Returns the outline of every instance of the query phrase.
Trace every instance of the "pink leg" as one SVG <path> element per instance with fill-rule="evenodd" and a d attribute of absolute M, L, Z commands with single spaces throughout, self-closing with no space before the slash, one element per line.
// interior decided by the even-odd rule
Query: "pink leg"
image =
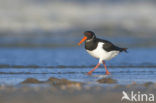
<path fill-rule="evenodd" d="M 107 69 L 107 67 L 104 61 L 103 62 L 106 72 L 106 75 L 109 75 L 110 73 Z"/>
<path fill-rule="evenodd" d="M 98 63 L 92 70 L 88 72 L 88 75 L 91 75 L 93 71 L 99 67 L 100 65 L 100 63 Z"/>

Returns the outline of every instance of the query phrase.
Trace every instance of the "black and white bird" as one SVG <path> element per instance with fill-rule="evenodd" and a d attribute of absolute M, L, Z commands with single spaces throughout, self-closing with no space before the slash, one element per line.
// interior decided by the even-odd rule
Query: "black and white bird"
<path fill-rule="evenodd" d="M 110 73 L 107 69 L 107 67 L 105 63 L 106 60 L 109 60 L 113 58 L 119 54 L 119 53 L 125 51 L 123 52 L 127 52 L 127 48 L 121 48 L 111 43 L 110 41 L 104 40 L 97 38 L 96 37 L 95 33 L 91 31 L 87 31 L 85 32 L 84 33 L 84 38 L 77 44 L 79 45 L 85 41 L 85 48 L 88 53 L 92 56 L 98 59 L 99 59 L 99 63 L 90 71 L 89 70 L 88 75 L 91 75 L 93 71 L 99 67 L 101 63 L 102 64 L 103 62 L 106 71 L 106 75 L 109 75 Z"/>

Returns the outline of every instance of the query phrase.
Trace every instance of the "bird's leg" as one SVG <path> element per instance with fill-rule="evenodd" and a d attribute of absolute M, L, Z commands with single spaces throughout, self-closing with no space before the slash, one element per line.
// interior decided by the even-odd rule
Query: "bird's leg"
<path fill-rule="evenodd" d="M 110 73 L 107 69 L 107 67 L 104 61 L 103 62 L 106 72 L 106 75 L 109 75 Z"/>
<path fill-rule="evenodd" d="M 98 63 L 92 70 L 88 72 L 88 75 L 91 75 L 93 71 L 99 67 L 100 65 L 100 63 Z"/>

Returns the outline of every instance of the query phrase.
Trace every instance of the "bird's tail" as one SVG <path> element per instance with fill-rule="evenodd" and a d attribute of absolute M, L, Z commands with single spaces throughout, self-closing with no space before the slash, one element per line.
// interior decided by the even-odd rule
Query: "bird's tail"
<path fill-rule="evenodd" d="M 127 53 L 128 53 L 127 49 L 129 48 L 123 48 L 122 47 L 121 52 L 123 51 Z"/>
<path fill-rule="evenodd" d="M 128 53 L 127 49 L 129 48 L 120 48 L 120 52 L 124 52 L 123 51 L 127 53 Z"/>

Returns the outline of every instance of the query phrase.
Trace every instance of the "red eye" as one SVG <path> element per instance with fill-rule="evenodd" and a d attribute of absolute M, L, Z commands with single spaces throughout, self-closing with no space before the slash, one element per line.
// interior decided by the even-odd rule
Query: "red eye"
<path fill-rule="evenodd" d="M 91 36 L 90 32 L 89 34 L 88 32 L 87 35 Z"/>

